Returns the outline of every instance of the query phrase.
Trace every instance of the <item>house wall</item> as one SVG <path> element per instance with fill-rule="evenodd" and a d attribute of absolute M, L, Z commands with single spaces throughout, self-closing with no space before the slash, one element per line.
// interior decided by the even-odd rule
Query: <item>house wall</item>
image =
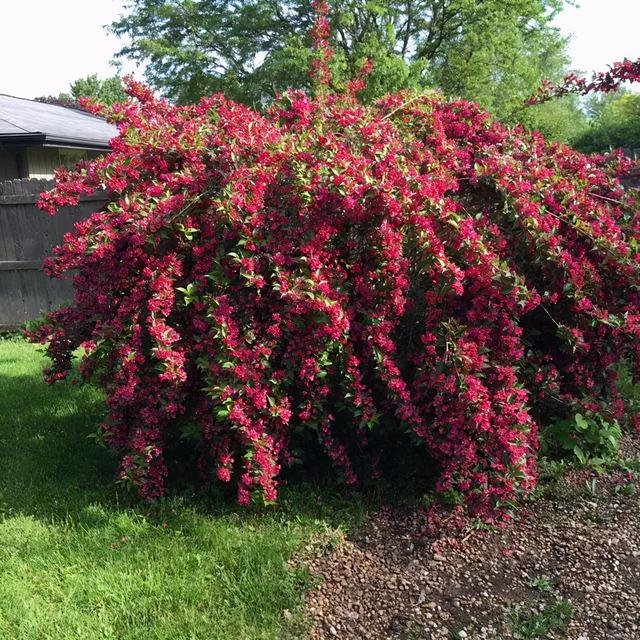
<path fill-rule="evenodd" d="M 27 149 L 28 171 L 28 178 L 35 179 L 52 179 L 54 176 L 55 169 L 62 165 L 66 166 L 70 168 L 77 162 L 84 159 L 92 159 L 100 155 L 99 152 L 86 150 L 48 147 L 36 147 Z"/>
<path fill-rule="evenodd" d="M 28 178 L 44 179 L 48 179 L 53 177 L 55 169 L 60 165 L 59 152 L 58 148 L 31 148 L 27 150 Z"/>
<path fill-rule="evenodd" d="M 8 150 L 0 145 L 0 181 L 20 178 L 17 152 Z"/>

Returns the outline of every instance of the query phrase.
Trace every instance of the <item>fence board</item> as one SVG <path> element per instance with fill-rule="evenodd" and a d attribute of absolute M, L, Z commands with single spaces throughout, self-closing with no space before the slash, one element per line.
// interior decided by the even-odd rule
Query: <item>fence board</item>
<path fill-rule="evenodd" d="M 36 203 L 41 192 L 54 186 L 51 180 L 27 180 L 12 180 L 0 182 L 0 330 L 13 329 L 38 316 L 42 310 L 51 310 L 73 300 L 73 290 L 71 279 L 53 280 L 46 277 L 42 271 L 43 260 L 51 253 L 52 248 L 60 244 L 65 233 L 72 231 L 75 223 L 99 209 L 106 200 L 104 192 L 82 197 L 80 203 L 74 207 L 66 207 L 53 217 L 37 209 Z"/>

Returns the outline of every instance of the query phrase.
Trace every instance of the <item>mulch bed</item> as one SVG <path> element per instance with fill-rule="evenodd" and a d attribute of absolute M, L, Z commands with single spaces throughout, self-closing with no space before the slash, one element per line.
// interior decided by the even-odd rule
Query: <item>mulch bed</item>
<path fill-rule="evenodd" d="M 546 485 L 542 497 L 527 506 L 513 523 L 502 529 L 470 530 L 448 539 L 427 538 L 424 534 L 424 517 L 419 510 L 381 509 L 356 536 L 342 542 L 331 553 L 303 558 L 319 581 L 306 597 L 306 608 L 314 623 L 311 639 L 371 639 L 434 640 L 440 638 L 494 639 L 529 638 L 566 638 L 572 640 L 640 640 L 640 488 L 637 479 L 620 472 L 598 476 L 586 470 L 571 472 L 554 484 Z M 638 442 L 625 441 L 625 456 L 640 459 Z"/>

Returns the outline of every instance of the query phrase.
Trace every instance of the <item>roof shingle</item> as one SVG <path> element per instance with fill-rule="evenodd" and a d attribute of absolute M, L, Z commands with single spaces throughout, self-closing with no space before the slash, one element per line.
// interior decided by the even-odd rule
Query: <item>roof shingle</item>
<path fill-rule="evenodd" d="M 105 149 L 109 146 L 108 141 L 117 134 L 116 128 L 102 119 L 89 113 L 74 109 L 0 94 L 0 142 L 17 142 L 28 139 L 38 139 L 41 144 Z"/>

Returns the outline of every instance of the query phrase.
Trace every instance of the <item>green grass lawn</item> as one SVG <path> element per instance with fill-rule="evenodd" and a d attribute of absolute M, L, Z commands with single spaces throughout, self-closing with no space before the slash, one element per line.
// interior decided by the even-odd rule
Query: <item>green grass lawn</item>
<path fill-rule="evenodd" d="M 249 510 L 186 496 L 172 496 L 151 507 L 118 489 L 114 482 L 118 461 L 88 436 L 96 432 L 103 410 L 101 394 L 90 386 L 76 387 L 66 382 L 49 387 L 42 382 L 41 370 L 44 360 L 37 348 L 18 339 L 0 339 L 0 638 L 15 640 L 111 639 L 124 640 L 239 639 L 303 638 L 304 634 L 300 605 L 303 576 L 287 569 L 287 561 L 300 544 L 326 536 L 359 520 L 365 514 L 361 501 L 335 498 L 322 504 L 310 490 L 286 491 L 278 509 Z"/>

